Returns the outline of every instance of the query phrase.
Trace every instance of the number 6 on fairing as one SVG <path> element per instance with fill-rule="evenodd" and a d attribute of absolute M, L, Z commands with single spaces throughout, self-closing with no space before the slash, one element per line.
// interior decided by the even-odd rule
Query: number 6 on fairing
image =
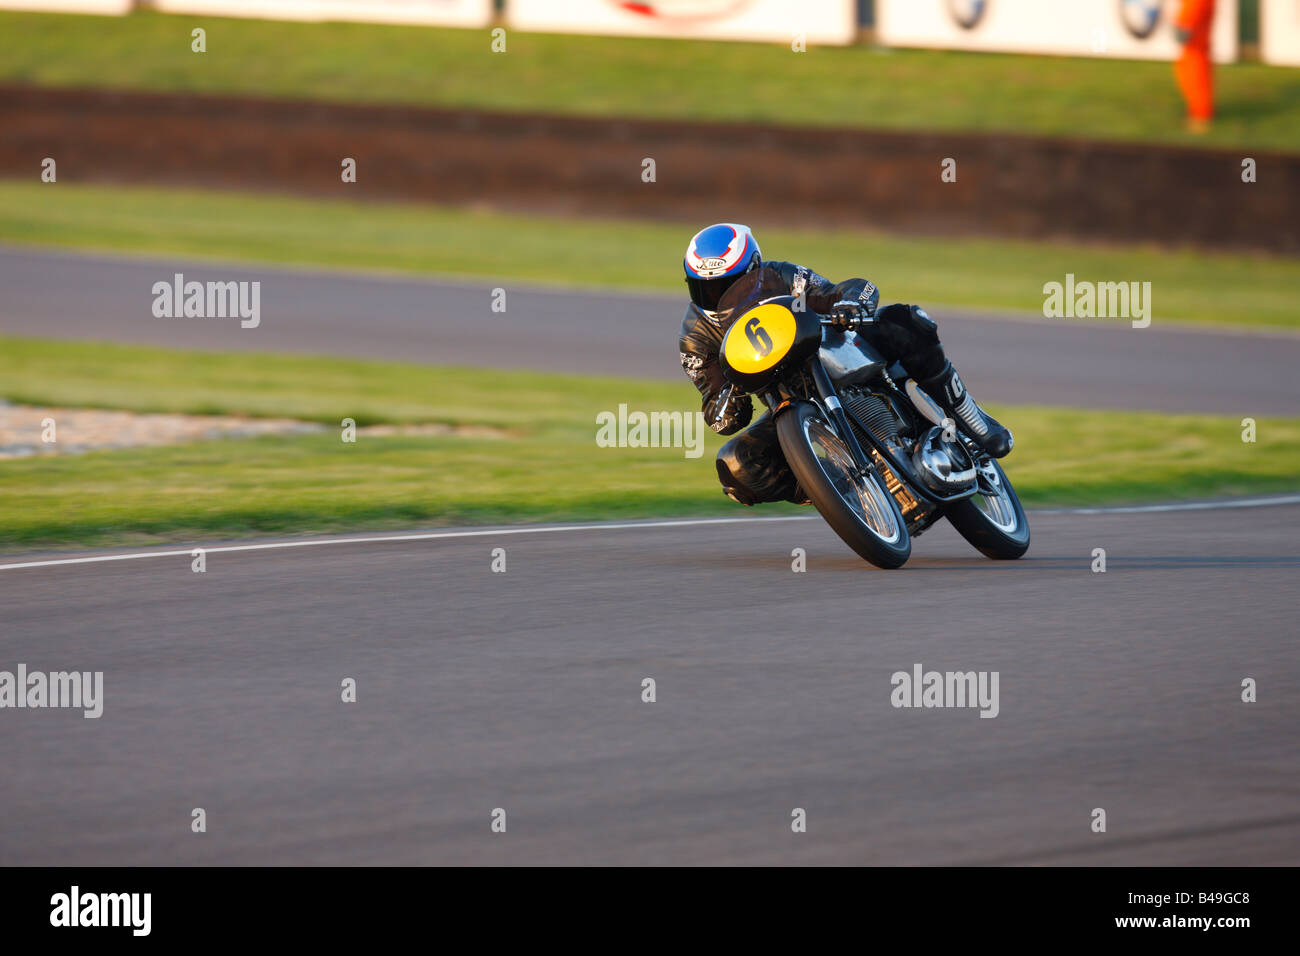
<path fill-rule="evenodd" d="M 756 357 L 765 357 L 771 352 L 773 345 L 771 338 L 761 324 L 761 319 L 753 316 L 745 325 L 745 333 L 750 343 L 756 351 Z"/>

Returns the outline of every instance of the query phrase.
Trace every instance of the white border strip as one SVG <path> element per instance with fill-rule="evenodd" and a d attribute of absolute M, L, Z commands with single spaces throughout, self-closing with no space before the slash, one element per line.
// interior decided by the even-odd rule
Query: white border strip
<path fill-rule="evenodd" d="M 564 525 L 543 525 L 376 536 L 345 536 L 305 540 L 211 547 L 196 545 L 186 549 L 97 555 L 83 557 L 0 564 L 0 571 L 39 567 L 100 563 L 162 557 L 191 556 L 194 550 L 202 550 L 207 554 L 243 552 L 311 547 L 339 544 L 368 544 L 531 534 L 669 528 L 816 520 L 820 515 L 793 515 L 789 516 L 692 519 Z M 1052 510 L 1031 510 L 1029 514 L 1052 515 L 1100 515 L 1228 509 L 1300 504 L 1300 494 L 1266 498 L 1130 506 Z"/>
<path fill-rule="evenodd" d="M 1300 503 L 1300 494 L 1267 498 L 1243 499 L 1233 499 L 1218 501 L 1173 503 L 1167 504 L 1051 510 L 1047 509 L 1030 511 L 1031 514 L 1057 515 L 1099 515 L 1209 510 L 1274 506 Z"/>

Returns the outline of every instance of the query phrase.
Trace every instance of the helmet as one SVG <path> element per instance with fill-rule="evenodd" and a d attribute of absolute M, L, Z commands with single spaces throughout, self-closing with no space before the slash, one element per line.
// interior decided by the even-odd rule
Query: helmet
<path fill-rule="evenodd" d="M 739 277 L 759 266 L 761 262 L 760 249 L 751 231 L 747 226 L 729 223 L 711 225 L 697 233 L 690 241 L 684 259 L 685 278 L 692 302 L 703 311 L 715 311 L 723 294 Z"/>

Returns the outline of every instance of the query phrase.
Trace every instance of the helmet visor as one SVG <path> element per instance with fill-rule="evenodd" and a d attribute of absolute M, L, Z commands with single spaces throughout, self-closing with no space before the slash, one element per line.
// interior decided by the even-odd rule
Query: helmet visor
<path fill-rule="evenodd" d="M 707 279 L 688 276 L 686 280 L 692 302 L 701 309 L 707 311 L 717 311 L 718 304 L 724 294 L 735 282 L 740 277 L 734 275 Z"/>

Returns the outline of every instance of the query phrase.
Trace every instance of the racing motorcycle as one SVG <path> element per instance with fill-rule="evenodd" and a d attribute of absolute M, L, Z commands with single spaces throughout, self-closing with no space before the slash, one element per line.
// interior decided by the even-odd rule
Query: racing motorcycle
<path fill-rule="evenodd" d="M 1029 549 L 1029 529 L 1024 509 L 1000 465 L 966 437 L 898 363 L 890 364 L 856 331 L 875 319 L 837 319 L 803 309 L 794 296 L 782 295 L 739 306 L 740 315 L 724 335 L 719 362 L 729 383 L 763 402 L 773 415 L 781 449 L 800 486 L 829 525 L 860 557 L 881 568 L 899 568 L 911 555 L 911 540 L 945 517 L 969 543 L 991 559 L 1016 559 Z"/>

